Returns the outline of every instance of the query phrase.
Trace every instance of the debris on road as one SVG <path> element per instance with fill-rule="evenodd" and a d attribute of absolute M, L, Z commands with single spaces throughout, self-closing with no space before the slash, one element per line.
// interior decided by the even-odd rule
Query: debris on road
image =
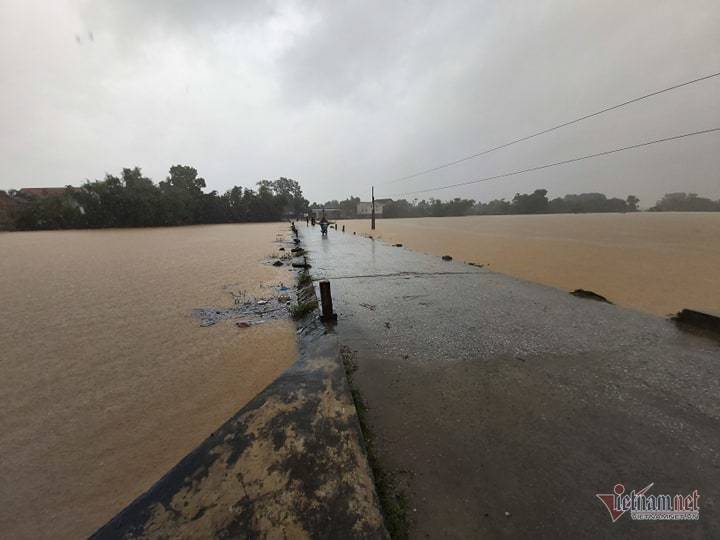
<path fill-rule="evenodd" d="M 686 324 L 720 333 L 720 314 L 685 308 L 672 317 L 673 320 L 679 323 Z"/>
<path fill-rule="evenodd" d="M 569 293 L 577 297 L 589 299 L 597 301 L 606 302 L 604 303 L 612 304 L 613 303 L 603 296 L 596 293 L 592 291 L 581 289 L 577 289 Z"/>
<path fill-rule="evenodd" d="M 308 269 L 312 267 L 306 260 L 296 259 L 294 259 L 292 263 L 292 267 L 295 268 Z"/>
<path fill-rule="evenodd" d="M 236 300 L 236 305 L 229 308 L 197 308 L 192 310 L 191 317 L 199 321 L 201 327 L 209 327 L 225 320 L 232 320 L 240 328 L 246 328 L 252 325 L 260 324 L 268 320 L 289 319 L 289 304 L 291 300 L 291 295 L 286 293 L 278 296 L 259 300 L 252 298 L 245 300 L 241 303 Z"/>

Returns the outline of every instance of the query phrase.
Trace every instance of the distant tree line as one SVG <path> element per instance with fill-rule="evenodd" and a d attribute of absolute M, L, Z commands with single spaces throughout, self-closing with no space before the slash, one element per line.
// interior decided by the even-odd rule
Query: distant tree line
<path fill-rule="evenodd" d="M 341 201 L 335 200 L 330 200 L 323 204 L 314 202 L 308 207 L 311 209 L 332 208 L 341 210 L 342 214 L 345 218 L 353 218 L 357 216 L 357 204 L 362 200 L 358 197 L 351 196 L 347 199 Z"/>
<path fill-rule="evenodd" d="M 119 177 L 108 174 L 104 180 L 89 181 L 79 188 L 67 187 L 62 196 L 38 197 L 23 195 L 22 191 L 0 192 L 0 228 L 35 229 L 53 229 L 165 226 L 199 224 L 274 221 L 290 217 L 300 217 L 312 208 L 339 208 L 345 218 L 355 218 L 360 197 L 351 196 L 347 199 L 308 204 L 297 181 L 282 177 L 274 181 L 262 180 L 253 189 L 236 186 L 221 195 L 216 191 L 205 193 L 206 182 L 193 167 L 181 165 L 171 166 L 168 177 L 157 184 L 143 175 L 140 168 L 125 168 Z M 382 216 L 386 218 L 567 213 L 637 212 L 640 200 L 632 194 L 624 198 L 609 198 L 601 193 L 570 194 L 549 200 L 547 189 L 537 189 L 531 193 L 516 193 L 512 200 L 496 199 L 486 202 L 460 198 L 444 201 L 433 198 L 411 201 L 400 199 L 384 204 Z M 691 193 L 667 193 L 648 211 L 720 211 L 720 202 Z"/>
<path fill-rule="evenodd" d="M 434 198 L 410 201 L 403 199 L 384 204 L 382 216 L 386 218 L 463 216 L 472 215 L 527 214 L 546 213 L 638 212 L 639 199 L 631 194 L 625 200 L 617 198 L 607 198 L 604 194 L 598 193 L 571 194 L 549 200 L 545 189 L 539 189 L 529 194 L 517 193 L 511 201 L 497 199 L 484 203 L 472 199 L 456 198 L 445 201 Z M 346 218 L 355 217 L 356 207 L 360 199 L 355 196 L 342 201 L 333 200 L 322 204 L 313 203 L 310 208 L 340 208 Z"/>
<path fill-rule="evenodd" d="M 410 202 L 406 200 L 402 199 L 386 204 L 383 208 L 383 217 L 393 218 L 414 217 L 436 217 L 461 216 L 474 214 L 473 208 L 475 204 L 475 200 L 458 198 L 447 201 L 442 201 L 438 199 L 430 198 L 428 201 L 424 200 Z"/>
<path fill-rule="evenodd" d="M 504 199 L 495 199 L 485 203 L 475 201 L 471 199 L 461 199 L 457 198 L 451 201 L 443 202 L 432 200 L 427 204 L 424 200 L 412 205 L 418 210 L 426 215 L 444 216 L 470 215 L 534 214 L 553 213 L 629 212 L 638 211 L 639 198 L 629 195 L 625 200 L 617 198 L 607 198 L 604 194 L 598 193 L 571 194 L 548 200 L 546 189 L 538 189 L 531 193 L 517 193 L 510 202 Z"/>
<path fill-rule="evenodd" d="M 633 212 L 639 211 L 639 199 L 634 195 L 629 195 L 624 199 L 607 196 L 601 193 L 570 194 L 552 199 L 547 198 L 547 189 L 538 189 L 531 193 L 516 193 L 512 200 L 496 199 L 486 202 L 478 202 L 472 199 L 456 198 L 445 201 L 433 198 L 409 201 L 402 198 L 383 205 L 382 218 L 437 217 L 479 215 L 541 214 Z M 690 193 L 668 193 L 647 211 L 720 211 L 720 200 L 716 201 Z M 340 208 L 346 218 L 355 217 L 356 207 L 360 199 L 356 197 L 351 197 L 342 201 L 332 200 L 323 204 L 313 203 L 310 208 Z"/>
<path fill-rule="evenodd" d="M 677 192 L 665 194 L 661 200 L 657 201 L 656 205 L 648 209 L 650 211 L 681 211 L 686 212 L 699 211 L 703 212 L 714 211 L 720 211 L 720 199 L 716 201 L 704 197 L 700 197 L 694 193 Z"/>
<path fill-rule="evenodd" d="M 216 191 L 205 193 L 206 182 L 192 166 L 176 165 L 171 167 L 167 178 L 157 184 L 143 175 L 140 168 L 124 168 L 120 177 L 107 174 L 104 180 L 89 181 L 79 188 L 67 187 L 62 197 L 22 197 L 22 191 L 9 194 L 18 201 L 14 226 L 19 229 L 53 229 L 166 226 L 198 224 L 275 221 L 286 217 L 299 216 L 307 211 L 308 204 L 297 181 L 285 177 L 273 181 L 263 180 L 257 183 L 257 190 L 236 186 L 221 195 Z"/>

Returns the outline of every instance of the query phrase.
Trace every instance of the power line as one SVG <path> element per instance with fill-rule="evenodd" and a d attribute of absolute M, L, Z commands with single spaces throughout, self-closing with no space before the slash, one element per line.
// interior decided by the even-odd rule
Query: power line
<path fill-rule="evenodd" d="M 676 140 L 688 137 L 716 132 L 720 131 L 720 127 L 710 129 L 683 134 L 649 141 L 629 146 L 617 148 L 597 153 L 551 163 L 529 168 L 477 179 L 462 182 L 449 185 L 407 192 L 395 194 L 395 196 L 400 196 L 441 190 L 478 183 L 486 181 L 508 177 L 576 162 L 592 158 L 604 156 L 628 150 L 649 146 L 654 144 Z"/>
<path fill-rule="evenodd" d="M 455 165 L 490 153 L 562 128 L 608 112 L 679 88 L 693 84 L 719 76 L 720 72 L 710 74 L 665 88 L 603 109 L 534 133 L 482 151 L 477 153 L 454 160 L 446 163 L 386 182 L 384 183 L 394 183 L 407 180 Z"/>

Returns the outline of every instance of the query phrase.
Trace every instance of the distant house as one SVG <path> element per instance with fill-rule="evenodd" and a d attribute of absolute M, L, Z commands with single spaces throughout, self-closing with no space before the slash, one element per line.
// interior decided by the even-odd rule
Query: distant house
<path fill-rule="evenodd" d="M 359 202 L 356 207 L 357 217 L 370 217 L 372 213 L 372 202 Z M 394 201 L 391 199 L 375 199 L 375 213 L 376 217 L 382 217 L 383 213 L 383 207 L 388 204 Z"/>
<path fill-rule="evenodd" d="M 342 214 L 342 210 L 335 208 L 323 208 L 317 209 L 317 208 L 311 210 L 312 215 L 318 220 L 322 218 L 323 214 L 329 220 L 333 220 L 340 219 Z"/>

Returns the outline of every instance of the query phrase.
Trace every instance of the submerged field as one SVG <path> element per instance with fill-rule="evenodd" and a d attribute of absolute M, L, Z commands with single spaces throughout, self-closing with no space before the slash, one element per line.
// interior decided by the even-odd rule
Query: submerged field
<path fill-rule="evenodd" d="M 635 213 L 631 214 L 584 214 L 496 216 L 478 216 L 451 218 L 391 219 L 378 220 L 374 237 L 419 251 L 440 256 L 448 254 L 456 259 L 488 265 L 489 269 L 566 290 L 589 289 L 620 305 L 663 316 L 691 307 L 720 311 L 720 213 Z M 369 220 L 343 221 L 348 232 L 371 233 Z"/>
<path fill-rule="evenodd" d="M 0 234 L 0 303 L 3 312 L 0 323 L 0 529 L 7 538 L 75 538 L 87 536 L 148 487 L 291 364 L 296 358 L 295 327 L 288 319 L 240 329 L 228 321 L 204 328 L 190 315 L 194 308 L 233 306 L 233 292 L 264 297 L 273 295 L 271 285 L 294 280 L 288 269 L 263 266 L 260 261 L 275 251 L 276 234 L 287 230 L 286 225 L 277 223 L 126 230 L 16 233 Z"/>

